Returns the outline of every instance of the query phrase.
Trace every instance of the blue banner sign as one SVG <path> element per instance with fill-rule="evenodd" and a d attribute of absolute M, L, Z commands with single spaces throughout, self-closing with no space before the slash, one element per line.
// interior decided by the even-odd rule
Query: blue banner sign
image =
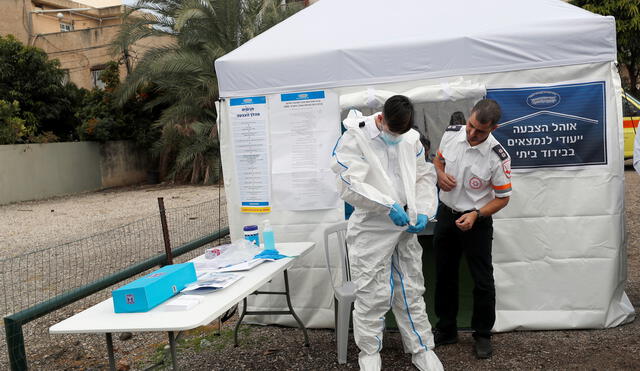
<path fill-rule="evenodd" d="M 269 206 L 269 202 L 242 202 L 241 205 L 244 206 Z"/>
<path fill-rule="evenodd" d="M 500 104 L 503 114 L 498 128 L 492 133 L 511 156 L 511 168 L 518 169 L 576 166 L 599 165 L 607 163 L 605 106 L 605 82 L 588 83 L 535 88 L 503 89 L 488 89 L 487 97 L 495 100 Z"/>
<path fill-rule="evenodd" d="M 281 101 L 285 102 L 290 101 L 310 100 L 317 99 L 324 99 L 325 97 L 324 91 L 315 91 L 311 92 L 291 93 L 281 94 Z"/>
<path fill-rule="evenodd" d="M 266 104 L 266 96 L 260 96 L 256 97 L 233 98 L 230 101 L 230 106 L 248 105 L 259 104 Z"/>

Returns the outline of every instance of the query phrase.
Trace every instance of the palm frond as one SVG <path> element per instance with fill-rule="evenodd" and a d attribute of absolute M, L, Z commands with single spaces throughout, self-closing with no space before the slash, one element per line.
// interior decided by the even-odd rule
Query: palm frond
<path fill-rule="evenodd" d="M 112 50 L 116 55 L 154 38 L 169 38 L 170 42 L 148 49 L 135 63 L 133 71 L 114 93 L 119 104 L 123 105 L 142 90 L 152 88 L 154 96 L 145 103 L 144 108 L 151 109 L 158 107 L 164 108 L 156 125 L 162 129 L 162 136 L 153 146 L 153 154 L 173 162 L 168 176 L 173 180 L 216 181 L 220 175 L 219 162 L 219 145 L 215 122 L 217 114 L 214 103 L 219 97 L 214 61 L 298 10 L 300 6 L 282 5 L 280 0 L 140 0 L 125 13 L 125 23 L 113 42 Z"/>

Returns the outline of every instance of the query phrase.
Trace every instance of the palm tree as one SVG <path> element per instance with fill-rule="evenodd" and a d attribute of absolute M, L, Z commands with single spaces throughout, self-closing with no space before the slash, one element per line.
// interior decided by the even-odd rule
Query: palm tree
<path fill-rule="evenodd" d="M 126 21 L 114 42 L 114 51 L 123 52 L 127 59 L 129 47 L 142 39 L 164 37 L 167 43 L 150 49 L 137 61 L 134 68 L 115 93 L 121 105 L 141 90 L 154 91 L 154 98 L 149 101 L 148 108 L 160 106 L 166 107 L 157 123 L 162 129 L 162 137 L 153 150 L 160 159 L 161 174 L 169 176 L 172 180 L 210 183 L 218 179 L 219 148 L 215 122 L 216 118 L 215 102 L 219 96 L 214 61 L 302 8 L 302 3 L 286 4 L 280 0 L 141 0 L 125 14 Z"/>

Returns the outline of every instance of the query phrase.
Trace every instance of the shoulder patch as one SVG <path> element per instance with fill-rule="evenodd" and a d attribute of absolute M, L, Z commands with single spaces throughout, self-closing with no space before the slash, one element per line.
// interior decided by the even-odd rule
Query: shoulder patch
<path fill-rule="evenodd" d="M 495 145 L 497 146 L 492 147 L 492 150 L 497 154 L 501 161 L 504 161 L 508 159 L 509 157 L 505 149 L 499 144 Z"/>
<path fill-rule="evenodd" d="M 451 125 L 447 127 L 445 131 L 456 131 L 454 132 L 460 131 L 460 130 L 462 127 L 462 125 Z"/>

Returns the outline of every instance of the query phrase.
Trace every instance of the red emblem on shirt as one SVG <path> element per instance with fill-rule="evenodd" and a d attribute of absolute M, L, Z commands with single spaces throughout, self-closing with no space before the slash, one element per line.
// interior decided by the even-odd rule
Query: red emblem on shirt
<path fill-rule="evenodd" d="M 511 173 L 510 160 L 507 160 L 502 163 L 503 170 L 507 178 L 511 178 Z"/>
<path fill-rule="evenodd" d="M 477 177 L 473 176 L 469 181 L 469 186 L 473 189 L 480 189 L 482 185 L 482 181 Z"/>

